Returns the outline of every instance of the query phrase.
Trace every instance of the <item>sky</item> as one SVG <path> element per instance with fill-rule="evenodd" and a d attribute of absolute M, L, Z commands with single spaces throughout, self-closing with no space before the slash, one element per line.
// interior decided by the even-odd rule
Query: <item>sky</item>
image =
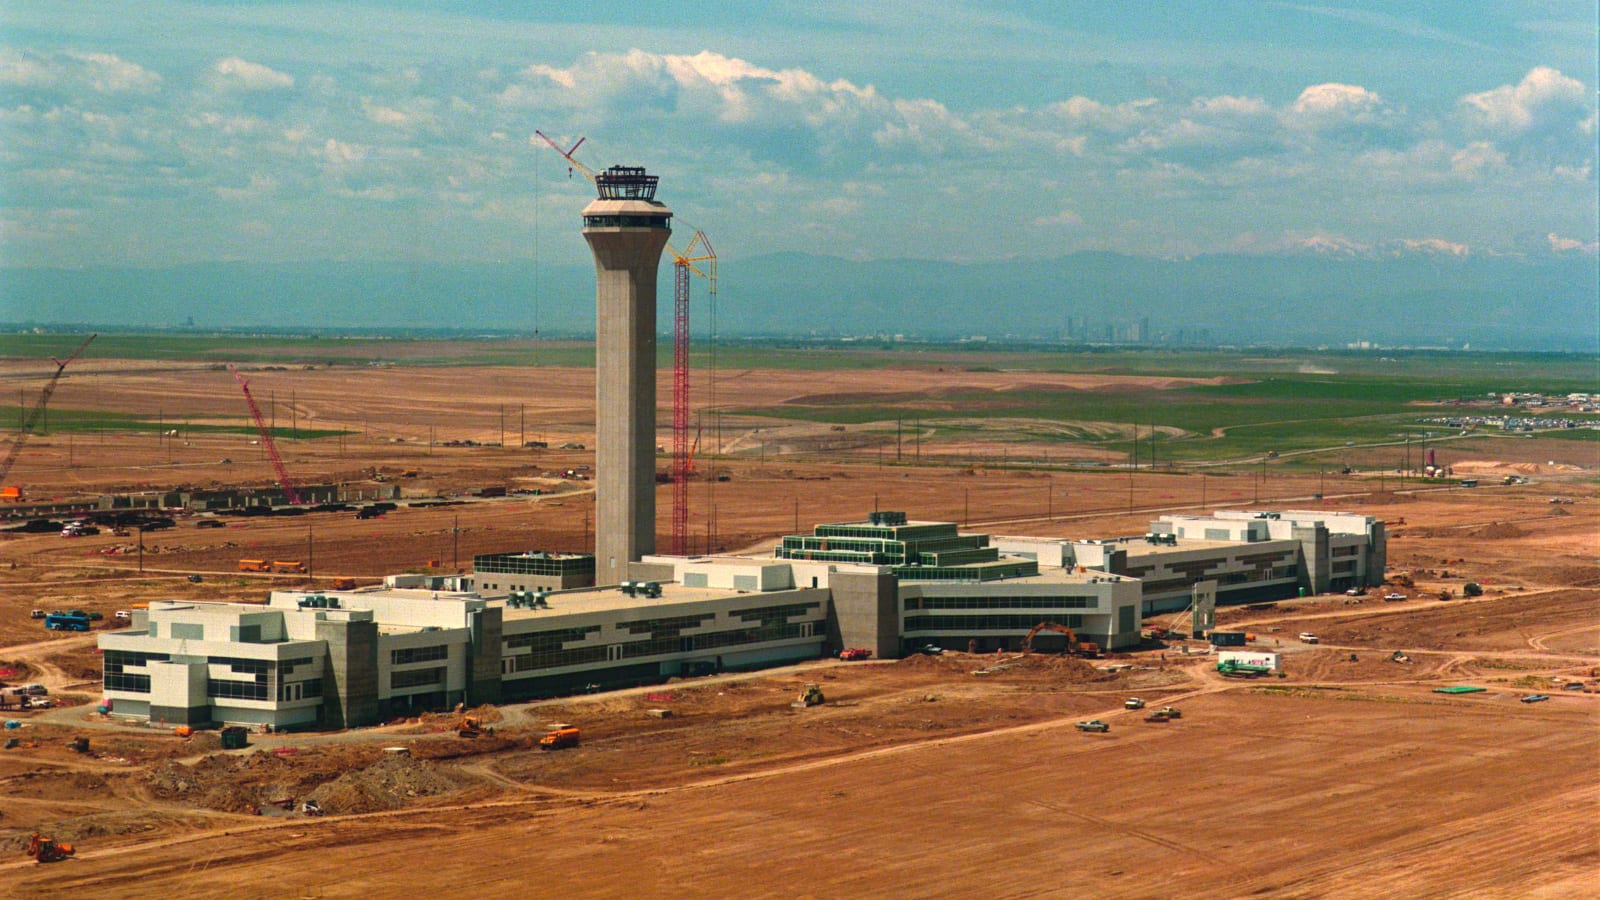
<path fill-rule="evenodd" d="M 907 258 L 961 262 L 1051 258 L 1089 249 L 1178 260 L 1203 254 L 1596 257 L 1596 3 L 1543 0 L 1339 4 L 1260 2 L 988 2 L 515 2 L 43 2 L 0 3 L 0 267 L 168 266 L 209 261 L 587 262 L 578 213 L 593 191 L 534 132 L 548 133 L 593 168 L 641 164 L 657 175 L 680 232 L 702 229 L 723 261 L 789 250 L 864 260 Z"/>

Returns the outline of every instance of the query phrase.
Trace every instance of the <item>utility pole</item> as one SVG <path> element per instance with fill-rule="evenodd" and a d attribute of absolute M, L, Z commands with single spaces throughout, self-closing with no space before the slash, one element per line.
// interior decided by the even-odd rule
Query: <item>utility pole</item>
<path fill-rule="evenodd" d="M 1049 475 L 1047 475 L 1046 489 L 1047 497 L 1047 520 L 1053 521 L 1053 481 Z"/>
<path fill-rule="evenodd" d="M 505 439 L 505 408 L 503 402 L 500 406 L 500 432 L 499 443 L 502 448 L 504 447 Z"/>
<path fill-rule="evenodd" d="M 459 526 L 459 515 L 455 515 L 452 528 L 453 538 L 453 551 L 452 555 L 453 561 L 453 566 L 459 570 L 459 535 L 460 531 Z"/>
<path fill-rule="evenodd" d="M 307 581 L 314 579 L 314 533 L 313 526 L 308 523 L 307 542 Z"/>

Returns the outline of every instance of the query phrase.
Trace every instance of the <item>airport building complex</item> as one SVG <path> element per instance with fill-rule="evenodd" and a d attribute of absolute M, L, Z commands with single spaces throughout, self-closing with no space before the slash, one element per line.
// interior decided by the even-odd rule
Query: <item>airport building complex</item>
<path fill-rule="evenodd" d="M 392 576 L 382 588 L 322 592 L 274 591 L 267 604 L 158 602 L 136 613 L 131 628 L 102 635 L 105 695 L 115 715 L 186 724 L 220 722 L 290 728 L 360 726 L 420 710 L 525 699 L 814 659 L 856 646 L 891 659 L 930 645 L 970 650 L 1016 649 L 1033 626 L 1051 621 L 1112 652 L 1136 646 L 1144 613 L 1187 607 L 1195 588 L 1213 586 L 1219 603 L 1254 602 L 1381 580 L 1382 523 L 1364 517 L 1304 512 L 1223 514 L 1158 520 L 1144 537 L 1086 541 L 962 534 L 953 523 L 909 521 L 900 513 L 875 513 L 865 521 L 819 525 L 810 534 L 784 536 L 770 557 L 647 557 L 629 567 L 634 580 L 612 585 L 590 585 L 585 554 L 516 553 L 477 557 L 481 570 L 467 576 Z"/>

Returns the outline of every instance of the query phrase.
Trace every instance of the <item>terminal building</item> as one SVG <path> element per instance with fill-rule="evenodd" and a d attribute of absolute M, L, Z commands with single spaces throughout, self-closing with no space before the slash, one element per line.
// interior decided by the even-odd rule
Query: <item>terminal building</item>
<path fill-rule="evenodd" d="M 930 645 L 979 652 L 1017 649 L 1035 625 L 1051 621 L 1110 651 L 1136 647 L 1143 614 L 1187 607 L 1196 589 L 1214 589 L 1217 603 L 1253 602 L 1382 581 L 1383 523 L 1364 517 L 1310 512 L 1238 513 L 1159 519 L 1143 537 L 1086 541 L 962 534 L 954 523 L 908 521 L 902 513 L 875 513 L 865 521 L 819 525 L 809 534 L 783 536 L 771 557 L 645 557 L 628 568 L 633 581 L 592 587 L 593 558 L 582 554 L 510 553 L 478 557 L 476 572 L 463 576 L 392 575 L 381 588 L 323 592 L 273 591 L 266 605 L 165 601 L 136 612 L 129 629 L 101 634 L 105 697 L 116 715 L 175 724 L 232 723 L 288 728 L 336 728 L 368 725 L 415 712 L 660 682 L 670 677 L 759 668 L 819 658 L 859 646 L 882 658 L 896 658 Z"/>

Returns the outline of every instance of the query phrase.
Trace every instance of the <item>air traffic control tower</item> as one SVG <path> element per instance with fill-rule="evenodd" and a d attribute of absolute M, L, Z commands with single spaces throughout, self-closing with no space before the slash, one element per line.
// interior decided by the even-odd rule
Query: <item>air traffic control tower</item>
<path fill-rule="evenodd" d="M 596 515 L 595 584 L 616 584 L 627 579 L 627 564 L 655 551 L 656 291 L 659 259 L 670 234 L 671 211 L 654 199 L 658 180 L 641 168 L 614 166 L 594 178 L 599 197 L 583 210 L 583 233 L 594 256 L 597 278 L 596 431 Z"/>

